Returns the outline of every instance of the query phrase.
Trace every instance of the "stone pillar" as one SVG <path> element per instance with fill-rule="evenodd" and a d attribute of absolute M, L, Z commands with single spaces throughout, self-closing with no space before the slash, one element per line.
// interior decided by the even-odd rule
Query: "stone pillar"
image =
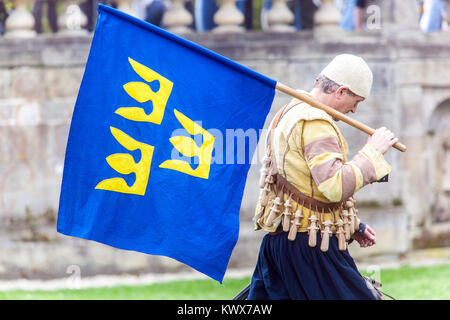
<path fill-rule="evenodd" d="M 412 41 L 422 41 L 424 35 L 420 29 L 420 19 L 419 2 L 414 0 L 405 0 L 403 1 L 393 1 L 389 7 L 391 19 L 388 23 L 383 23 L 383 27 L 381 28 L 381 32 L 388 37 L 392 39 L 408 39 Z M 384 20 L 383 12 L 381 12 L 383 22 Z"/>
<path fill-rule="evenodd" d="M 130 15 L 135 16 L 134 10 L 132 8 L 132 4 L 133 0 L 116 0 L 117 4 L 117 9 L 121 11 Z"/>
<path fill-rule="evenodd" d="M 64 0 L 64 7 L 63 14 L 58 17 L 58 34 L 65 35 L 81 35 L 89 33 L 85 28 L 87 24 L 87 18 L 80 8 L 79 5 L 80 0 Z"/>
<path fill-rule="evenodd" d="M 172 6 L 168 9 L 164 15 L 163 20 L 163 24 L 170 32 L 177 33 L 186 33 L 193 31 L 189 27 L 193 22 L 193 18 L 189 11 L 186 10 L 184 6 L 186 0 L 172 0 Z"/>
<path fill-rule="evenodd" d="M 340 31 L 339 23 L 341 18 L 341 14 L 334 4 L 334 0 L 322 0 L 322 4 L 320 8 L 316 12 L 314 16 L 314 22 L 315 24 L 314 29 L 320 33 L 326 33 L 330 32 L 331 33 Z"/>
<path fill-rule="evenodd" d="M 244 21 L 244 16 L 241 11 L 237 9 L 236 4 L 236 0 L 221 0 L 219 9 L 214 16 L 214 22 L 219 26 L 215 28 L 214 27 L 213 32 L 221 33 L 234 32 L 244 32 L 244 27 L 240 26 Z"/>
<path fill-rule="evenodd" d="M 273 3 L 268 15 L 269 30 L 277 32 L 292 32 L 296 29 L 291 25 L 294 21 L 294 15 L 289 9 L 286 4 L 287 0 L 273 0 Z"/>
<path fill-rule="evenodd" d="M 6 21 L 5 24 L 6 31 L 5 36 L 10 37 L 32 37 L 36 35 L 34 28 L 35 24 L 35 20 L 33 16 L 27 9 L 27 5 L 33 3 L 35 0 L 12 0 L 15 9 L 12 12 Z"/>
<path fill-rule="evenodd" d="M 402 1 L 394 1 L 392 5 L 393 15 L 395 25 L 400 29 L 407 30 L 413 30 L 418 31 L 420 27 L 419 26 L 419 17 L 420 19 L 418 1 L 414 0 L 404 0 Z"/>

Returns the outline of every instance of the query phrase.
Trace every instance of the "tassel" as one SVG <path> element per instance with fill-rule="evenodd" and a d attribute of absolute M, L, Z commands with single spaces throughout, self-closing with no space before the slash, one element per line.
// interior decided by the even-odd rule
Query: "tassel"
<path fill-rule="evenodd" d="M 353 212 L 353 208 L 349 208 L 348 210 L 349 214 L 350 222 L 349 220 L 350 232 L 352 236 L 355 232 L 355 226 L 354 222 L 355 220 L 355 216 Z"/>
<path fill-rule="evenodd" d="M 264 188 L 265 186 L 269 171 L 269 169 L 271 162 L 271 158 L 266 155 L 265 155 L 263 160 L 263 164 L 261 169 L 260 172 L 260 178 L 259 182 L 260 188 Z"/>
<path fill-rule="evenodd" d="M 283 213 L 284 217 L 283 218 L 283 231 L 287 232 L 288 231 L 289 231 L 290 222 L 290 218 L 291 214 L 290 209 L 292 206 L 290 203 L 290 202 L 289 198 L 284 204 L 285 210 Z"/>
<path fill-rule="evenodd" d="M 351 222 L 350 226 L 351 234 L 354 234 L 355 232 L 358 228 L 357 224 L 356 213 L 354 209 L 355 208 L 349 208 L 349 213 L 351 216 Z"/>
<path fill-rule="evenodd" d="M 328 250 L 329 244 L 329 240 L 332 233 L 330 229 L 330 227 L 332 224 L 333 223 L 329 220 L 327 220 L 322 224 L 324 225 L 324 229 L 322 232 L 322 240 L 321 244 L 320 249 L 322 252 L 326 252 Z"/>
<path fill-rule="evenodd" d="M 263 159 L 263 166 L 266 167 L 270 166 L 271 162 L 271 158 L 266 154 Z"/>
<path fill-rule="evenodd" d="M 277 197 L 273 200 L 272 208 L 271 206 L 270 212 L 265 224 L 267 225 L 265 226 L 272 226 L 273 222 L 277 215 L 280 211 L 278 208 L 281 203 L 280 199 L 281 198 Z"/>
<path fill-rule="evenodd" d="M 354 216 L 354 229 L 357 230 L 359 229 L 359 225 L 357 217 L 358 215 L 358 209 L 353 208 Z"/>
<path fill-rule="evenodd" d="M 317 223 L 318 219 L 316 215 L 313 215 L 309 217 L 310 225 L 307 229 L 309 230 L 309 236 L 308 243 L 310 247 L 315 247 L 317 242 L 317 231 L 319 228 L 317 227 Z"/>
<path fill-rule="evenodd" d="M 354 203 L 352 201 L 348 200 L 345 202 L 345 206 L 347 209 L 352 208 L 354 207 Z"/>
<path fill-rule="evenodd" d="M 265 207 L 266 206 L 267 206 L 269 200 L 269 196 L 270 188 L 268 185 L 265 185 L 263 190 L 260 192 L 262 193 L 261 196 L 260 205 Z"/>
<path fill-rule="evenodd" d="M 342 212 L 343 217 L 344 231 L 346 241 L 349 241 L 351 236 L 350 231 L 350 223 L 348 210 L 345 210 L 345 208 Z"/>
<path fill-rule="evenodd" d="M 289 230 L 291 222 L 290 215 L 291 217 L 291 213 L 289 212 L 284 212 L 283 229 L 284 232 L 290 231 Z"/>
<path fill-rule="evenodd" d="M 353 201 L 349 200 L 347 200 L 345 204 L 345 206 L 347 209 L 349 214 L 350 222 L 350 233 L 352 234 L 356 231 L 355 224 L 356 217 L 354 211 L 354 205 Z"/>
<path fill-rule="evenodd" d="M 292 221 L 289 232 L 288 236 L 288 240 L 293 241 L 294 241 L 296 237 L 298 232 L 297 227 L 294 221 Z"/>
<path fill-rule="evenodd" d="M 359 228 L 358 224 L 357 213 L 356 204 L 356 200 L 351 197 L 346 201 L 346 205 L 348 208 L 350 218 L 351 216 L 350 228 L 351 234 L 354 234 L 357 229 Z"/>
<path fill-rule="evenodd" d="M 298 231 L 299 228 L 301 224 L 301 220 L 303 217 L 302 210 L 297 210 L 295 213 L 295 217 L 293 223 L 292 221 L 291 227 L 289 231 L 288 238 L 289 240 L 294 241 L 297 235 Z"/>
<path fill-rule="evenodd" d="M 261 189 L 264 188 L 265 185 L 265 181 L 269 170 L 266 167 L 262 167 L 260 171 L 260 176 L 259 185 Z"/>
<path fill-rule="evenodd" d="M 355 201 L 352 197 L 353 205 L 353 207 L 355 219 L 354 222 L 355 226 L 355 230 L 358 229 L 359 229 L 359 224 L 358 213 L 358 209 L 356 203 L 356 199 Z"/>
<path fill-rule="evenodd" d="M 265 183 L 269 184 L 273 184 L 274 182 L 274 177 L 271 175 L 267 175 L 265 181 Z"/>
<path fill-rule="evenodd" d="M 338 243 L 339 249 L 340 251 L 344 251 L 346 248 L 346 244 L 344 230 L 343 225 L 344 227 L 344 223 L 342 219 L 339 219 L 336 224 L 337 228 L 336 234 L 338 238 Z"/>

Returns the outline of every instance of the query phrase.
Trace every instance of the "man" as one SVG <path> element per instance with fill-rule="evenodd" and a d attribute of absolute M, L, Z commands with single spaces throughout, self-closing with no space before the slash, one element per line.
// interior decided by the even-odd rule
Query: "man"
<path fill-rule="evenodd" d="M 256 229 L 262 229 L 269 232 L 262 241 L 257 263 L 250 286 L 249 299 L 374 299 L 375 297 L 365 283 L 347 249 L 347 242 L 354 238 L 363 248 L 376 243 L 376 235 L 372 229 L 359 221 L 355 202 L 352 197 L 357 190 L 386 176 L 392 169 L 382 156 L 399 140 L 386 128 L 380 128 L 368 139 L 366 144 L 349 162 L 347 143 L 332 118 L 325 112 L 294 99 L 278 112 L 271 124 L 267 142 L 267 155 L 264 161 L 260 183 L 262 189 L 255 215 Z M 319 101 L 343 113 L 356 112 L 359 103 L 369 96 L 373 78 L 371 70 L 362 58 L 348 54 L 337 55 L 320 73 L 310 94 Z"/>

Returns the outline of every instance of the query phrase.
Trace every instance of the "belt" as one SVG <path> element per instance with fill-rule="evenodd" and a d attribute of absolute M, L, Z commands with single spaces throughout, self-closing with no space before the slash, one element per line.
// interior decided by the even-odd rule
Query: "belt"
<path fill-rule="evenodd" d="M 270 235 L 273 236 L 280 234 L 284 232 L 281 223 L 274 232 L 269 232 Z"/>
<path fill-rule="evenodd" d="M 342 205 L 342 202 L 326 203 L 312 198 L 304 194 L 300 191 L 294 186 L 284 177 L 277 172 L 274 177 L 274 181 L 276 184 L 279 190 L 281 189 L 286 192 L 290 194 L 292 199 L 296 201 L 298 204 L 302 204 L 302 206 L 313 209 L 320 209 L 324 211 L 335 210 L 340 209 Z"/>

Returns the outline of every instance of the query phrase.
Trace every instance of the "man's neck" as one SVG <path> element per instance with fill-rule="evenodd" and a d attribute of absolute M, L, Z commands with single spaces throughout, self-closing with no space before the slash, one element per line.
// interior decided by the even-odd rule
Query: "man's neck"
<path fill-rule="evenodd" d="M 329 95 L 325 93 L 320 89 L 316 87 L 314 87 L 310 92 L 310 94 L 314 97 L 320 102 L 324 104 L 329 105 L 329 103 L 330 95 Z"/>
<path fill-rule="evenodd" d="M 332 96 L 329 94 L 327 94 L 320 89 L 321 88 L 314 87 L 310 92 L 310 94 L 320 102 L 330 107 L 332 107 L 332 105 L 330 105 L 330 100 L 331 102 Z M 335 121 L 339 121 L 338 119 L 334 118 L 332 119 Z"/>

